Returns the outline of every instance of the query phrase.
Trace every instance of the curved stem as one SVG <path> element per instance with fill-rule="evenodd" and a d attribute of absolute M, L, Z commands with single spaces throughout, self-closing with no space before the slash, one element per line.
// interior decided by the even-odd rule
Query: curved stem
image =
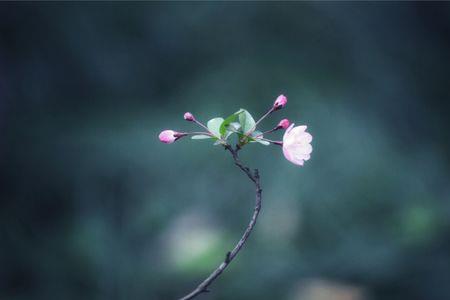
<path fill-rule="evenodd" d="M 241 238 L 232 250 L 226 254 L 224 261 L 201 283 L 189 294 L 179 299 L 180 300 L 185 300 L 192 299 L 202 293 L 209 292 L 208 287 L 218 278 L 239 252 L 247 240 L 255 225 L 261 208 L 261 196 L 262 190 L 260 186 L 260 179 L 258 170 L 256 168 L 253 173 L 249 168 L 243 165 L 238 156 L 239 148 L 234 149 L 228 145 L 224 145 L 225 149 L 231 153 L 234 160 L 235 165 L 239 167 L 249 178 L 254 183 L 256 190 L 256 195 L 254 211 L 250 221 Z"/>

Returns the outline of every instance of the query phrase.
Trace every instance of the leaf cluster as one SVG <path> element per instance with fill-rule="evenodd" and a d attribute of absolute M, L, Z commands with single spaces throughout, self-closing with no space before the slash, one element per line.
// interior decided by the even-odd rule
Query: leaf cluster
<path fill-rule="evenodd" d="M 226 145 L 234 133 L 238 138 L 238 145 L 242 146 L 248 143 L 257 142 L 267 146 L 271 143 L 263 140 L 263 135 L 261 131 L 256 130 L 256 122 L 250 113 L 246 110 L 242 108 L 225 118 L 217 117 L 212 119 L 207 122 L 207 127 L 211 135 L 196 135 L 192 136 L 192 139 L 210 139 L 214 140 L 214 145 L 218 145 L 221 144 Z"/>

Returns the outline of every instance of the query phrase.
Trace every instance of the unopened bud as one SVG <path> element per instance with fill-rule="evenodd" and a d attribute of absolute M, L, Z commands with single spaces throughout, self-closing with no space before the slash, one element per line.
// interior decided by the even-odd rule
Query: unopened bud
<path fill-rule="evenodd" d="M 189 112 L 186 112 L 184 115 L 184 119 L 188 121 L 194 121 L 195 119 L 193 115 Z"/>
<path fill-rule="evenodd" d="M 164 143 L 166 144 L 170 144 L 174 142 L 180 138 L 186 135 L 185 133 L 181 133 L 171 130 L 163 130 L 159 135 L 159 140 Z"/>
<path fill-rule="evenodd" d="M 289 120 L 288 119 L 284 119 L 282 120 L 281 120 L 277 126 L 277 128 L 282 129 L 280 128 L 284 129 L 288 128 L 290 124 Z"/>
<path fill-rule="evenodd" d="M 283 96 L 285 95 L 282 95 L 278 96 L 273 105 L 274 109 L 277 110 L 283 108 L 287 103 L 287 97 Z"/>

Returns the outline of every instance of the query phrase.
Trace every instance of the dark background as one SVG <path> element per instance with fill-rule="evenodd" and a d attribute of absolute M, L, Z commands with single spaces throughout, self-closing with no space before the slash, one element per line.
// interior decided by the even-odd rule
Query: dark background
<path fill-rule="evenodd" d="M 162 129 L 195 130 L 181 118 L 185 111 L 190 111 L 203 121 L 245 108 L 257 116 L 263 114 L 281 92 L 290 98 L 287 107 L 262 124 L 268 130 L 283 117 L 307 126 L 314 137 L 312 158 L 301 169 L 285 160 L 279 148 L 252 144 L 242 151 L 242 160 L 261 171 L 263 191 L 263 210 L 254 232 L 244 250 L 202 299 L 299 299 L 303 300 L 416 299 L 450 299 L 450 187 L 449 183 L 450 97 L 450 4 L 442 2 L 387 2 L 185 3 L 138 3 L 0 3 L 0 299 L 175 299 L 191 290 L 221 261 L 245 228 L 253 207 L 253 187 L 234 165 L 228 154 L 210 142 L 185 139 L 171 145 L 161 144 L 156 137 Z"/>

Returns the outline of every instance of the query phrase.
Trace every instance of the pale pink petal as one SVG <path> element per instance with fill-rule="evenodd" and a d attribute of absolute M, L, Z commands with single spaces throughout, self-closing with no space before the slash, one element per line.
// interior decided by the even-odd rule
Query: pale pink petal
<path fill-rule="evenodd" d="M 312 146 L 309 144 L 304 144 L 299 146 L 293 147 L 295 152 L 302 154 L 310 154 L 312 151 Z"/>
<path fill-rule="evenodd" d="M 286 147 L 283 146 L 283 153 L 286 159 L 293 163 L 297 165 L 301 165 L 302 166 L 304 162 L 302 158 L 303 157 L 300 157 L 294 152 L 290 148 Z"/>
<path fill-rule="evenodd" d="M 300 141 L 303 143 L 309 143 L 307 144 L 311 143 L 312 139 L 312 135 L 309 133 L 308 132 L 304 132 L 301 136 L 300 134 Z"/>
<path fill-rule="evenodd" d="M 283 153 L 287 160 L 297 165 L 303 165 L 305 161 L 310 159 L 310 155 L 313 151 L 311 144 L 312 139 L 312 135 L 305 131 L 308 127 L 306 125 L 296 126 L 298 127 L 293 127 L 294 124 L 291 124 L 284 134 L 283 139 Z"/>
<path fill-rule="evenodd" d="M 308 144 L 312 141 L 312 137 L 309 133 L 305 132 L 295 132 L 291 131 L 285 139 L 288 145 L 289 144 Z"/>
<path fill-rule="evenodd" d="M 291 153 L 291 156 L 305 157 L 303 156 L 308 155 L 312 152 L 312 146 L 309 144 L 301 145 L 297 144 L 294 144 L 285 148 Z"/>
<path fill-rule="evenodd" d="M 304 131 L 308 128 L 307 127 L 306 125 L 302 125 L 292 128 L 291 133 L 292 134 L 296 135 L 301 133 L 306 132 Z"/>
<path fill-rule="evenodd" d="M 293 155 L 294 158 L 298 160 L 307 160 L 305 159 L 309 157 L 307 156 L 311 156 L 309 154 L 305 154 L 297 152 L 294 152 Z"/>
<path fill-rule="evenodd" d="M 295 124 L 293 122 L 286 130 L 284 134 L 283 139 L 284 139 L 289 135 L 287 134 L 291 131 Z"/>
<path fill-rule="evenodd" d="M 290 161 L 292 160 L 290 151 L 285 147 L 283 145 L 282 151 L 283 149 L 283 153 L 286 159 Z"/>
<path fill-rule="evenodd" d="M 297 165 L 303 166 L 304 164 L 304 160 L 298 160 L 300 161 L 296 161 L 294 162 L 293 160 L 293 163 Z"/>

